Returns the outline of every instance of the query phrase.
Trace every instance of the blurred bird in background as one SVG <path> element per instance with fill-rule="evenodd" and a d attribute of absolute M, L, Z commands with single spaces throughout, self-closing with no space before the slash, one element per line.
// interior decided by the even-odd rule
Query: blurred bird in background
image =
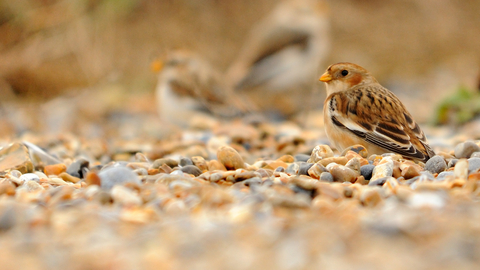
<path fill-rule="evenodd" d="M 316 105 L 308 103 L 312 100 L 316 101 L 321 99 L 311 99 L 314 90 L 319 66 L 323 64 L 328 54 L 330 46 L 328 7 L 324 1 L 316 0 L 296 0 L 279 3 L 270 14 L 254 26 L 236 59 L 228 70 L 227 75 L 228 82 L 236 92 L 248 97 L 259 110 L 274 118 L 289 118 L 297 113 Z"/>
<path fill-rule="evenodd" d="M 211 115 L 223 118 L 229 118 L 241 115 L 248 110 L 244 102 L 231 91 L 225 84 L 220 73 L 205 60 L 198 55 L 188 50 L 177 50 L 179 49 L 168 52 L 164 60 L 157 60 L 152 63 L 152 70 L 160 72 L 156 89 L 156 95 L 158 111 L 162 120 L 181 127 L 189 126 L 190 122 L 194 116 L 201 114 Z"/>

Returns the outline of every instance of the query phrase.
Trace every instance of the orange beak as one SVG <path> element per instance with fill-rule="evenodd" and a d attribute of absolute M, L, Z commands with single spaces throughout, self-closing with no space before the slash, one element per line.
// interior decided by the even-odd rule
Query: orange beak
<path fill-rule="evenodd" d="M 152 62 L 150 67 L 152 72 L 158 73 L 159 72 L 163 69 L 164 65 L 164 62 L 158 59 L 157 59 Z"/>
<path fill-rule="evenodd" d="M 327 72 L 325 72 L 319 79 L 319 81 L 326 82 L 326 83 L 331 81 L 332 79 L 331 75 Z"/>

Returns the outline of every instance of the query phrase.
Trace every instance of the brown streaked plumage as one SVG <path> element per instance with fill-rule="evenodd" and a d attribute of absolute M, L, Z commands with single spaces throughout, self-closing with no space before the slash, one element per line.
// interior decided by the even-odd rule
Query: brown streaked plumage
<path fill-rule="evenodd" d="M 365 69 L 355 64 L 349 63 L 339 63 L 329 66 L 327 70 L 319 79 L 326 83 L 327 97 L 324 103 L 324 113 L 326 133 L 330 141 L 339 151 L 354 144 L 360 144 L 365 146 L 370 154 L 379 154 L 390 152 L 399 154 L 406 158 L 425 162 L 435 154 L 428 144 L 425 135 L 403 104 L 392 92 L 380 85 L 376 79 Z"/>

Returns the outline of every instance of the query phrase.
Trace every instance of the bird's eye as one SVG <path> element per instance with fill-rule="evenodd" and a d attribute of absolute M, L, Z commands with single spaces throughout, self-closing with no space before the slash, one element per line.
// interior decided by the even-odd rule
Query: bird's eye
<path fill-rule="evenodd" d="M 344 76 L 348 75 L 348 71 L 346 70 L 342 70 L 341 72 L 342 76 Z"/>

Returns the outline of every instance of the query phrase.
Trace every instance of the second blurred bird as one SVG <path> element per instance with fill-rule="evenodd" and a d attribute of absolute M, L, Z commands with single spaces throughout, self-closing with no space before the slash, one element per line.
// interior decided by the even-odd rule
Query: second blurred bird
<path fill-rule="evenodd" d="M 316 84 L 316 74 L 328 55 L 330 45 L 328 7 L 324 1 L 318 0 L 295 0 L 282 2 L 266 17 L 254 26 L 237 58 L 228 70 L 227 77 L 229 84 L 238 92 L 246 95 L 260 111 L 281 118 L 288 118 L 317 104 L 310 104 Z"/>
<path fill-rule="evenodd" d="M 181 127 L 187 127 L 194 116 L 202 113 L 225 118 L 237 116 L 247 111 L 243 101 L 238 97 L 226 86 L 220 73 L 216 70 L 205 60 L 198 55 L 188 50 L 173 50 L 168 53 L 164 59 L 158 60 L 152 63 L 152 69 L 160 72 L 156 91 L 157 105 L 160 116 L 164 121 Z"/>

